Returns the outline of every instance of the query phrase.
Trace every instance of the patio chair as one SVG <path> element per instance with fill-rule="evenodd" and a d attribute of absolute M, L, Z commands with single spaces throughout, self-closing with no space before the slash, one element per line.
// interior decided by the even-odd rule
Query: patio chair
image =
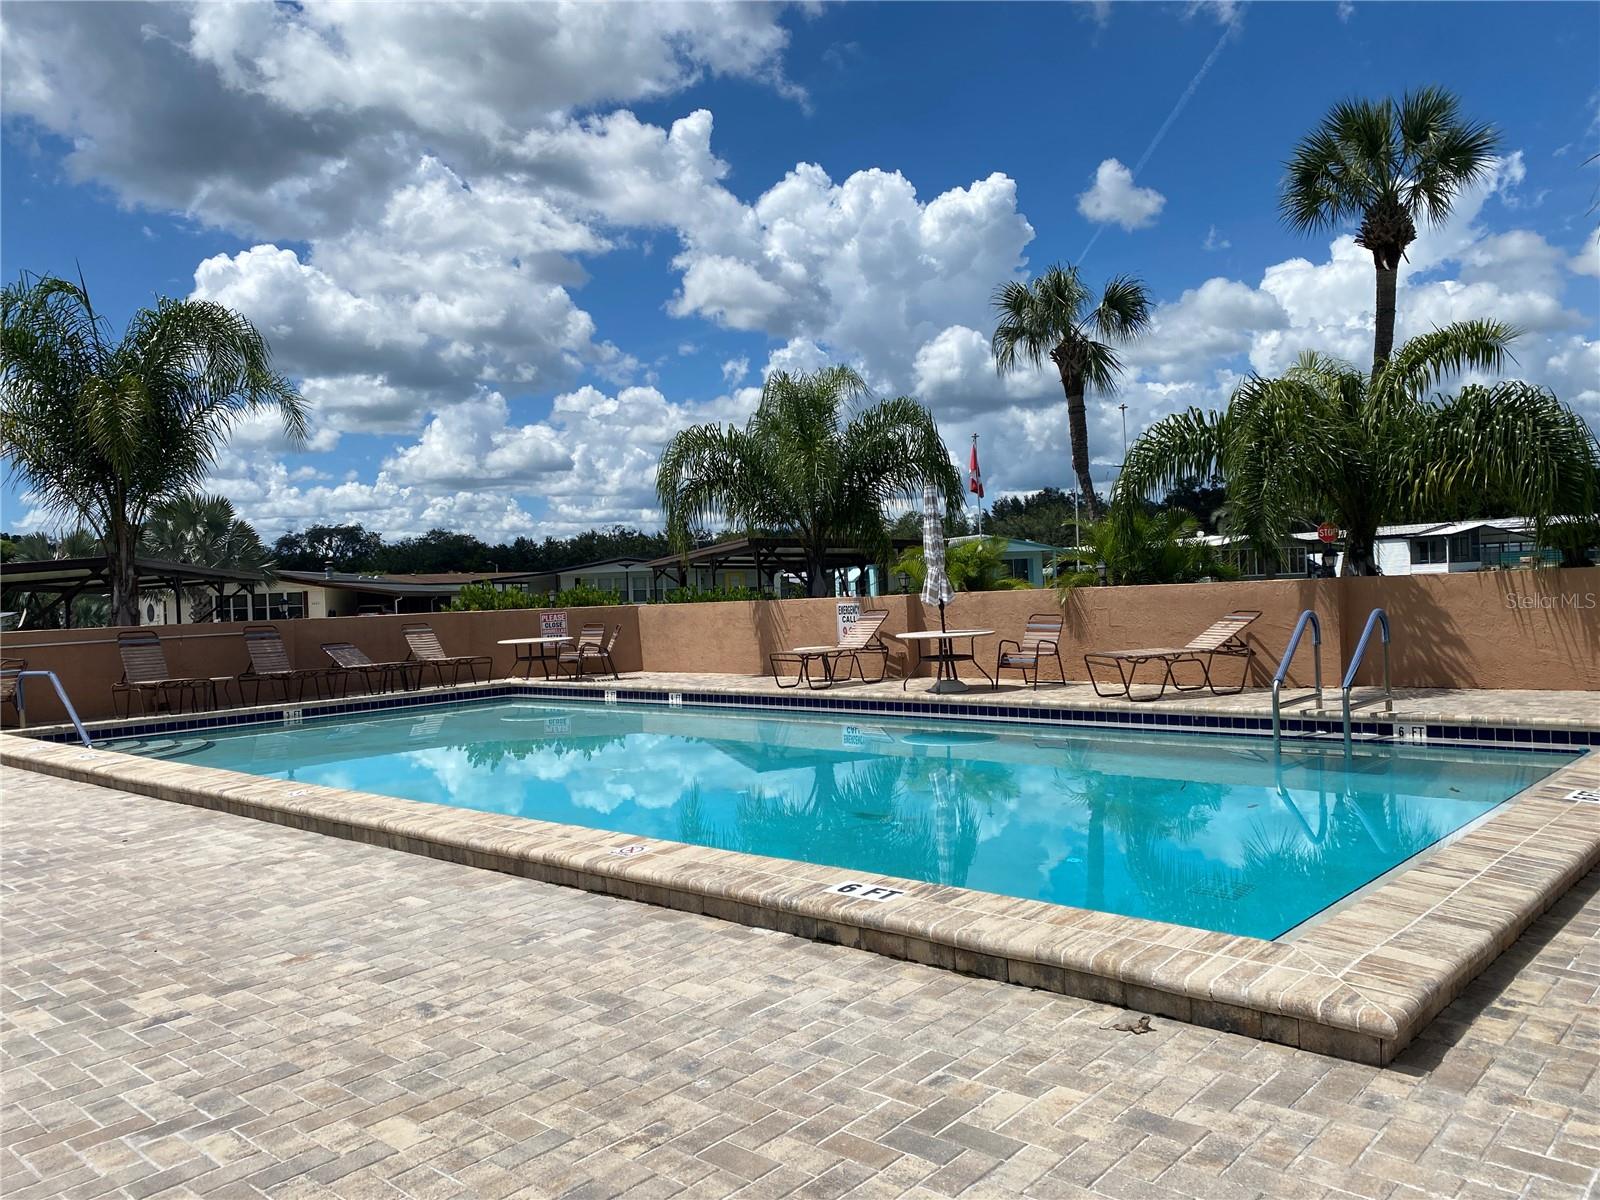
<path fill-rule="evenodd" d="M 477 668 L 479 663 L 485 664 L 486 677 L 492 673 L 492 659 L 488 656 L 471 655 L 451 656 L 446 654 L 437 635 L 428 623 L 412 623 L 404 626 L 402 631 L 412 658 L 418 664 L 418 685 L 421 685 L 423 670 L 433 668 L 438 686 L 444 686 L 443 667 L 452 667 L 452 684 L 458 683 L 462 667 L 468 668 L 472 682 L 477 683 Z"/>
<path fill-rule="evenodd" d="M 259 704 L 262 684 L 276 684 L 280 687 L 282 700 L 288 702 L 292 685 L 295 690 L 295 699 L 304 699 L 307 682 L 315 687 L 315 699 L 323 698 L 323 682 L 328 682 L 329 699 L 332 695 L 332 670 L 325 668 L 294 668 L 279 631 L 272 625 L 247 625 L 242 633 L 251 663 L 236 678 L 241 698 L 245 685 L 250 684 L 253 688 L 251 704 Z"/>
<path fill-rule="evenodd" d="M 560 648 L 557 659 L 558 673 L 562 665 L 570 665 L 575 679 L 586 675 L 586 664 L 591 661 L 597 662 L 610 671 L 614 678 L 620 678 L 612 656 L 615 645 L 621 634 L 621 626 L 613 626 L 608 636 L 604 624 L 584 625 L 575 643 L 569 647 Z"/>
<path fill-rule="evenodd" d="M 410 669 L 418 664 L 411 661 L 376 662 L 351 643 L 324 643 L 321 648 L 335 664 L 334 676 L 341 676 L 345 681 L 345 695 L 349 690 L 349 680 L 354 677 L 361 677 L 368 694 L 383 691 L 407 690 L 410 686 Z"/>
<path fill-rule="evenodd" d="M 117 641 L 124 672 L 121 681 L 112 685 L 113 709 L 120 717 L 130 716 L 136 698 L 141 716 L 146 710 L 146 697 L 152 698 L 154 710 L 183 711 L 186 700 L 193 711 L 198 711 L 204 698 L 209 697 L 213 708 L 219 701 L 219 685 L 225 685 L 232 677 L 199 677 L 177 676 L 170 670 L 158 635 L 149 630 L 130 630 L 118 634 Z"/>
<path fill-rule="evenodd" d="M 1085 664 L 1097 695 L 1104 697 L 1120 697 L 1132 700 L 1155 700 L 1163 697 L 1169 685 L 1176 691 L 1196 691 L 1208 687 L 1215 696 L 1241 693 L 1247 678 L 1253 650 L 1242 638 L 1243 630 L 1262 615 L 1259 610 L 1240 610 L 1229 614 L 1215 622 L 1185 646 L 1096 652 L 1084 655 Z M 1160 663 L 1164 672 L 1156 696 L 1135 697 L 1130 693 L 1138 668 L 1146 662 Z M 1220 690 L 1212 678 L 1212 668 L 1216 657 L 1243 659 L 1239 686 Z M 1182 685 L 1176 678 L 1174 667 L 1194 663 L 1201 668 L 1201 683 Z M 1104 691 L 1095 673 L 1096 666 L 1115 668 L 1121 690 Z"/>
<path fill-rule="evenodd" d="M 798 688 L 802 683 L 814 690 L 820 690 L 858 673 L 863 682 L 880 683 L 886 674 L 889 651 L 881 639 L 880 629 L 890 614 L 884 610 L 864 610 L 843 638 L 834 646 L 804 646 L 770 654 L 769 659 L 774 681 L 779 688 Z M 880 657 L 880 671 L 877 677 L 868 679 L 861 661 L 863 655 Z M 793 682 L 785 683 L 779 666 L 792 666 L 797 670 Z M 813 663 L 821 663 L 823 677 L 820 684 L 812 674 Z M 836 674 L 839 662 L 848 662 L 843 676 Z"/>
<path fill-rule="evenodd" d="M 21 723 L 21 714 L 17 698 L 19 682 L 18 674 L 27 667 L 27 660 L 22 658 L 0 659 L 0 713 L 9 704 L 19 726 Z"/>
<path fill-rule="evenodd" d="M 1059 652 L 1064 617 L 1059 613 L 1035 613 L 1029 617 L 1021 640 L 1004 639 L 998 645 L 994 689 L 998 690 L 1002 668 L 1019 669 L 1025 686 L 1029 683 L 1029 672 L 1032 671 L 1032 687 L 1037 691 L 1039 684 L 1039 668 L 1043 658 L 1055 658 L 1063 685 L 1065 681 L 1064 667 Z"/>

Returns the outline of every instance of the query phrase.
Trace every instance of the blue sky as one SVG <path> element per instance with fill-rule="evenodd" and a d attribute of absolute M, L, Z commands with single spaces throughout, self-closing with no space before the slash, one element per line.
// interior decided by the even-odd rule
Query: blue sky
<path fill-rule="evenodd" d="M 1600 253 L 1593 240 L 1600 143 L 1600 7 L 1575 4 L 852 4 L 805 8 L 500 4 L 481 14 L 442 6 L 11 6 L 5 28 L 0 260 L 4 273 L 81 271 L 114 322 L 159 294 L 211 296 L 251 315 L 315 406 L 313 442 L 296 451 L 266 426 L 241 429 L 213 481 L 268 535 L 314 520 L 355 519 L 394 535 L 442 525 L 494 538 L 569 532 L 600 523 L 654 524 L 650 471 L 663 440 L 690 422 L 745 418 L 765 370 L 850 361 L 882 392 L 916 394 L 933 408 L 955 453 L 980 432 L 990 493 L 1070 484 L 1060 386 L 1044 375 L 997 380 L 985 349 L 990 288 L 1058 261 L 1079 261 L 1092 282 L 1126 271 L 1146 280 L 1160 307 L 1117 400 L 1091 405 L 1096 480 L 1115 476 L 1123 400 L 1131 429 L 1185 405 L 1217 406 L 1244 372 L 1278 370 L 1306 347 L 1359 358 L 1370 350 L 1371 264 L 1344 236 L 1297 237 L 1276 219 L 1280 161 L 1334 100 L 1442 83 L 1503 132 L 1504 156 L 1492 182 L 1461 199 L 1455 219 L 1419 240 L 1400 294 L 1401 334 L 1462 316 L 1496 315 L 1525 327 L 1518 373 L 1549 385 L 1600 425 Z M 27 499 L 8 485 L 0 525 L 36 524 Z"/>

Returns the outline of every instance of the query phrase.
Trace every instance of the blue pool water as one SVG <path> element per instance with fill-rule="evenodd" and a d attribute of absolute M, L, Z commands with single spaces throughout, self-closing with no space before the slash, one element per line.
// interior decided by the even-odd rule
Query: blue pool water
<path fill-rule="evenodd" d="M 1348 760 L 1337 745 L 1296 744 L 1275 755 L 1269 742 L 1235 737 L 864 719 L 841 716 L 516 700 L 322 720 L 296 726 L 188 735 L 110 746 L 243 772 L 826 864 L 1266 938 L 1278 936 L 1572 760 L 1567 754 L 1364 745 Z"/>

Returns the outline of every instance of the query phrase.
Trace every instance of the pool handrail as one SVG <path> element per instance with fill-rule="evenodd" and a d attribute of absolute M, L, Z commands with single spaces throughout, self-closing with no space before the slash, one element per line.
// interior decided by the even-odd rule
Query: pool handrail
<path fill-rule="evenodd" d="M 55 672 L 42 669 L 22 669 L 16 673 L 16 703 L 19 729 L 26 726 L 25 691 L 24 680 L 31 677 L 49 679 L 82 744 L 87 748 L 93 749 L 93 744 L 83 725 L 75 708 Z"/>
<path fill-rule="evenodd" d="M 1322 639 L 1319 619 L 1313 609 L 1307 609 L 1300 614 L 1281 660 L 1274 675 L 1271 688 L 1272 708 L 1272 734 L 1275 748 L 1281 743 L 1280 692 L 1306 626 L 1311 625 L 1314 656 L 1315 697 L 1319 708 L 1323 700 L 1321 656 Z"/>
<path fill-rule="evenodd" d="M 1352 743 L 1351 691 L 1375 624 L 1380 627 L 1383 653 L 1384 712 L 1393 714 L 1393 698 L 1390 669 L 1390 654 L 1391 630 L 1387 612 L 1381 607 L 1370 612 L 1342 683 L 1341 696 L 1344 745 L 1348 748 Z"/>

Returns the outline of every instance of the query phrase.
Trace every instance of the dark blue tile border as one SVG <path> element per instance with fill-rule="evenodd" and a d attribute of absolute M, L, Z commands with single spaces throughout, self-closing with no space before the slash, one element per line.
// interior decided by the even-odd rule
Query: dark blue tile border
<path fill-rule="evenodd" d="M 1180 713 L 1156 709 L 1124 710 L 964 704 L 907 700 L 856 699 L 816 694 L 774 696 L 744 693 L 682 692 L 682 704 L 695 706 L 934 717 L 959 720 L 1107 728 L 1141 727 L 1155 730 L 1270 736 L 1271 719 L 1250 715 Z M 446 694 L 391 693 L 334 702 L 312 702 L 230 713 L 205 713 L 159 719 L 138 719 L 124 725 L 101 727 L 91 731 L 97 742 L 203 730 L 284 724 L 297 709 L 304 720 L 426 706 L 451 706 L 505 698 L 531 698 L 604 704 L 603 690 L 512 683 L 479 685 Z M 1600 732 L 1585 730 L 1427 724 L 1427 744 L 1535 751 L 1600 746 Z M 1283 738 L 1298 741 L 1341 739 L 1342 723 L 1326 719 L 1286 717 L 1280 722 Z M 1389 744 L 1410 744 L 1395 736 L 1395 722 L 1362 720 L 1351 726 L 1358 736 Z M 619 687 L 612 689 L 618 702 L 667 705 L 672 693 L 659 689 Z M 70 742 L 76 737 L 71 731 L 40 735 L 43 741 Z"/>

